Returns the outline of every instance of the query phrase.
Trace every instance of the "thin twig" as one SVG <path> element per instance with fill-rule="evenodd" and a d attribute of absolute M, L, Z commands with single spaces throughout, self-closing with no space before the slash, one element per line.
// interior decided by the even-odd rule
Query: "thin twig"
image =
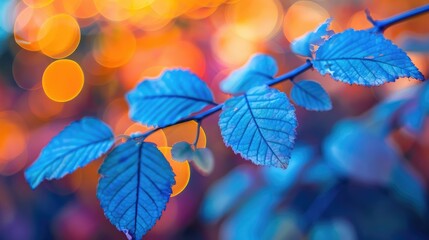
<path fill-rule="evenodd" d="M 370 16 L 368 10 L 367 17 L 374 25 L 372 29 L 378 32 L 382 32 L 389 27 L 393 25 L 401 22 L 416 16 L 429 12 L 429 4 L 413 9 L 383 20 L 375 20 Z M 185 118 L 177 122 L 163 126 L 160 126 L 147 132 L 143 134 L 133 138 L 133 140 L 144 140 L 148 136 L 161 129 L 180 124 L 181 123 L 192 121 L 195 121 L 199 122 L 208 117 L 221 110 L 224 104 L 225 103 L 221 103 L 205 111 L 193 116 Z M 268 85 L 271 86 L 282 82 L 288 80 L 292 79 L 304 72 L 312 68 L 311 60 L 307 59 L 305 63 L 290 71 L 284 74 L 279 76 L 268 82 Z"/>

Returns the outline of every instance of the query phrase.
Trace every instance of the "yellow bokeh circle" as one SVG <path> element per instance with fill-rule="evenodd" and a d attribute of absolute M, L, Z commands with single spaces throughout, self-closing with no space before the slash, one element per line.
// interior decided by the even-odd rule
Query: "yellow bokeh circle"
<path fill-rule="evenodd" d="M 126 27 L 118 25 L 114 26 L 110 26 L 102 29 L 100 34 L 94 43 L 93 58 L 101 65 L 108 68 L 114 68 L 119 67 L 127 63 L 131 59 L 135 52 L 136 48 L 136 39 L 132 31 Z"/>
<path fill-rule="evenodd" d="M 82 70 L 78 63 L 71 60 L 65 59 L 55 61 L 48 66 L 45 70 L 42 79 L 42 83 L 43 89 L 45 93 L 48 97 L 54 101 L 61 102 L 66 102 L 71 100 L 75 98 L 81 91 L 83 87 L 84 83 L 84 75 Z"/>
<path fill-rule="evenodd" d="M 46 6 L 53 2 L 53 0 L 23 0 L 24 3 L 28 6 L 34 8 L 38 8 Z"/>
<path fill-rule="evenodd" d="M 226 14 L 227 19 L 238 35 L 248 40 L 254 41 L 255 40 L 264 40 L 272 36 L 278 29 L 280 25 L 280 21 L 283 16 L 282 5 L 276 0 L 248 0 L 246 1 L 240 1 L 235 4 L 230 5 L 227 9 Z"/>
<path fill-rule="evenodd" d="M 311 1 L 298 1 L 291 5 L 284 16 L 283 31 L 285 36 L 290 43 L 295 39 L 310 31 L 315 30 L 318 26 L 324 22 L 330 17 L 329 14 L 323 7 L 316 3 Z"/>
<path fill-rule="evenodd" d="M 74 52 L 78 46 L 81 38 L 80 29 L 78 22 L 71 16 L 67 14 L 59 14 L 51 17 L 44 22 L 39 31 L 38 36 L 38 42 L 41 52 L 50 57 L 55 58 L 63 58 L 68 56 Z"/>

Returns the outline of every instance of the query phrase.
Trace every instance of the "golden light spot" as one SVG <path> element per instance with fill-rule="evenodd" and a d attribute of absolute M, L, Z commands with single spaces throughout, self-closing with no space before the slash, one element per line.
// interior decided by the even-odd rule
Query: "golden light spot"
<path fill-rule="evenodd" d="M 71 100 L 75 98 L 81 91 L 83 87 L 84 83 L 84 75 L 82 70 L 79 65 L 75 62 L 71 60 L 64 59 L 55 61 L 48 66 L 43 74 L 42 83 L 43 88 L 46 95 L 51 99 L 58 102 L 66 102 Z"/>
<path fill-rule="evenodd" d="M 123 21 L 131 17 L 133 12 L 133 11 L 127 8 L 123 1 L 124 1 L 124 0 L 93 0 L 96 7 L 101 15 L 107 19 L 111 21 Z M 129 0 L 125 0 L 126 3 L 126 1 L 130 1 Z"/>
<path fill-rule="evenodd" d="M 139 12 L 129 19 L 129 20 L 132 24 L 134 27 L 147 31 L 153 31 L 160 30 L 171 22 L 171 18 L 163 16 L 158 13 L 151 7 L 147 7 L 139 10 L 137 11 Z"/>
<path fill-rule="evenodd" d="M 14 27 L 14 37 L 17 44 L 21 47 L 27 50 L 32 51 L 39 51 L 40 49 L 38 43 L 38 35 L 40 28 L 45 21 L 53 14 L 52 9 L 47 7 L 43 8 L 37 8 L 35 9 L 28 7 L 21 11 L 15 20 Z"/>
<path fill-rule="evenodd" d="M 190 11 L 189 11 L 184 15 L 188 18 L 193 19 L 203 19 L 208 17 L 214 13 L 218 8 L 216 7 L 199 7 L 201 8 L 194 9 Z"/>
<path fill-rule="evenodd" d="M 188 161 L 183 162 L 179 162 L 172 159 L 171 152 L 171 147 L 159 147 L 158 149 L 161 151 L 169 163 L 175 175 L 175 179 L 176 183 L 172 186 L 172 192 L 171 197 L 177 196 L 179 194 L 185 189 L 189 182 L 190 178 L 190 167 Z"/>
<path fill-rule="evenodd" d="M 59 14 L 49 18 L 41 27 L 38 36 L 40 50 L 46 55 L 53 58 L 63 58 L 68 56 L 74 52 L 79 44 L 81 35 L 80 34 L 80 29 L 79 25 L 75 19 L 71 16 L 66 14 Z"/>
<path fill-rule="evenodd" d="M 235 4 L 230 5 L 227 9 L 226 14 L 227 20 L 233 27 L 237 34 L 246 39 L 251 40 L 264 40 L 273 35 L 280 26 L 280 20 L 283 16 L 283 12 L 281 4 L 276 0 L 248 0 L 246 1 L 240 1 Z"/>
<path fill-rule="evenodd" d="M 93 17 L 97 15 L 98 14 L 98 10 L 93 0 L 72 0 L 74 1 L 66 0 L 61 0 L 62 7 L 64 8 L 65 12 L 66 12 L 78 18 L 82 18 L 84 19 Z"/>
<path fill-rule="evenodd" d="M 189 10 L 193 3 L 193 2 L 189 0 L 187 1 L 165 0 L 154 0 L 151 6 L 152 9 L 161 16 L 165 18 L 169 18 L 170 19 L 178 16 L 184 13 L 188 10 Z"/>
<path fill-rule="evenodd" d="M 145 142 L 150 142 L 154 143 L 159 147 L 166 147 L 167 145 L 167 140 L 163 130 L 158 130 L 145 139 Z M 131 135 L 131 134 L 139 132 L 140 133 L 144 133 L 154 128 L 148 127 L 143 125 L 139 123 L 134 123 L 123 133 L 126 135 Z"/>
<path fill-rule="evenodd" d="M 23 0 L 24 3 L 30 7 L 34 8 L 38 8 L 46 6 L 53 2 L 53 0 Z"/>
<path fill-rule="evenodd" d="M 258 51 L 257 45 L 253 42 L 246 39 L 240 36 L 234 31 L 234 27 L 230 25 L 226 25 L 221 27 L 215 35 L 211 43 L 214 52 L 218 60 L 223 63 L 230 66 L 239 66 L 245 63 L 251 55 Z"/>
<path fill-rule="evenodd" d="M 168 146 L 172 147 L 175 143 L 183 141 L 193 144 L 194 143 L 197 132 L 197 126 L 198 126 L 197 122 L 193 121 L 188 121 L 190 122 L 187 122 L 176 125 L 163 129 L 165 135 L 167 139 Z M 204 130 L 201 126 L 200 129 L 200 135 L 197 144 L 197 148 L 202 148 L 206 147 L 206 135 Z"/>
<path fill-rule="evenodd" d="M 330 17 L 328 12 L 322 7 L 316 3 L 311 1 L 299 1 L 293 4 L 287 11 L 284 18 L 283 29 L 284 34 L 288 41 L 291 42 L 295 39 L 310 31 L 315 30 L 318 26 L 326 21 Z"/>
<path fill-rule="evenodd" d="M 103 29 L 100 35 L 94 43 L 94 48 L 93 55 L 95 60 L 101 65 L 106 67 L 113 68 L 119 67 L 127 63 L 132 57 L 136 49 L 136 40 L 134 35 L 131 30 L 125 27 L 117 26 L 111 26 Z"/>
<path fill-rule="evenodd" d="M 0 128 L 1 126 L 0 135 L 0 165 L 4 165 L 8 163 L 13 160 L 17 157 L 22 153 L 23 153 L 27 145 L 25 132 L 23 128 L 14 116 L 14 113 L 6 112 L 2 112 L 0 115 Z"/>

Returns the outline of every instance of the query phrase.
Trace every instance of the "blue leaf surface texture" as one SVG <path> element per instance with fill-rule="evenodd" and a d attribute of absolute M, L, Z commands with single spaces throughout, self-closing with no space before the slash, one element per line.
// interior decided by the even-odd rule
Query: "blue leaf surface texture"
<path fill-rule="evenodd" d="M 130 116 L 133 120 L 149 126 L 162 126 L 176 122 L 181 119 L 201 110 L 209 104 L 214 104 L 213 96 L 207 85 L 194 74 L 187 70 L 174 69 L 164 71 L 158 79 L 152 80 L 144 80 L 134 89 L 127 94 L 127 100 L 130 106 Z"/>
<path fill-rule="evenodd" d="M 143 235 L 154 226 L 164 210 L 172 192 L 171 187 L 174 183 L 174 174 L 169 164 L 165 158 L 153 143 L 138 143 L 133 141 L 129 141 L 114 149 L 108 156 L 98 172 L 101 174 L 97 191 L 97 195 L 106 216 L 117 228 L 125 233 L 129 239 L 141 239 Z"/>
<path fill-rule="evenodd" d="M 291 97 L 294 102 L 298 105 L 308 110 L 317 111 L 327 111 L 332 109 L 332 103 L 328 94 L 319 83 L 313 81 L 303 80 L 302 81 L 296 82 L 293 87 L 291 91 Z"/>
<path fill-rule="evenodd" d="M 114 136 L 110 128 L 100 120 L 90 117 L 86 117 L 78 121 L 74 122 L 68 126 L 50 141 L 46 147 L 42 151 L 38 158 L 25 172 L 25 176 L 30 185 L 34 190 L 44 179 L 48 180 L 61 178 L 67 174 L 71 173 L 81 167 L 85 166 L 105 153 L 111 148 L 114 143 Z"/>
<path fill-rule="evenodd" d="M 244 158 L 249 159 L 254 163 L 258 165 L 264 165 L 285 168 L 287 167 L 296 136 L 296 132 L 297 122 L 294 108 L 289 101 L 285 94 L 275 89 L 264 86 L 254 88 L 244 95 L 232 98 L 226 101 L 219 119 L 219 124 L 223 139 L 226 145 L 231 147 L 236 153 L 240 153 Z"/>
<path fill-rule="evenodd" d="M 291 43 L 291 50 L 296 54 L 307 57 L 312 57 L 312 54 L 315 46 L 319 46 L 323 44 L 328 38 L 334 34 L 333 30 L 328 30 L 329 26 L 331 22 L 331 19 L 328 19 L 325 23 L 321 24 L 315 31 L 311 32 L 308 33 L 302 36 L 295 40 Z"/>
<path fill-rule="evenodd" d="M 423 76 L 415 66 L 405 52 L 388 40 L 382 35 L 363 30 L 357 31 L 350 29 L 333 36 L 317 49 L 313 64 L 314 68 L 318 70 L 323 76 L 328 73 L 336 80 L 347 83 L 368 86 L 375 86 L 394 81 L 399 78 L 406 77 L 423 80 Z"/>
<path fill-rule="evenodd" d="M 249 90 L 254 87 L 264 85 L 270 80 L 271 80 L 278 70 L 278 67 L 275 59 L 268 55 L 260 54 L 256 54 L 242 67 L 234 71 L 225 79 L 220 83 L 220 87 L 223 92 L 231 94 L 238 94 L 243 93 Z"/>

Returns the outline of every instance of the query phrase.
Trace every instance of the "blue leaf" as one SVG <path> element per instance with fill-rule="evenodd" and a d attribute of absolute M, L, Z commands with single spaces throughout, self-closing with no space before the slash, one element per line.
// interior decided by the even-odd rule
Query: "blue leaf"
<path fill-rule="evenodd" d="M 174 69 L 164 71 L 158 79 L 152 80 L 145 80 L 139 84 L 136 88 L 127 94 L 127 100 L 130 106 L 130 115 L 131 119 L 149 126 L 162 126 L 173 123 L 198 111 L 210 104 L 215 106 L 212 93 L 205 83 L 194 74 L 187 70 Z"/>
<path fill-rule="evenodd" d="M 408 164 L 404 162 L 399 162 L 395 167 L 392 175 L 390 181 L 390 185 L 396 197 L 405 202 L 410 204 L 419 214 L 424 215 L 427 213 L 427 209 L 425 189 L 421 178 L 415 170 L 411 168 Z"/>
<path fill-rule="evenodd" d="M 96 118 L 86 117 L 78 121 L 74 122 L 68 126 L 50 141 L 46 147 L 42 151 L 38 158 L 25 172 L 25 177 L 33 189 L 37 187 L 43 180 L 59 179 L 81 167 L 85 166 L 92 161 L 100 157 L 110 149 L 114 143 L 114 137 L 112 132 L 108 126 Z"/>
<path fill-rule="evenodd" d="M 375 86 L 383 84 L 387 82 L 392 82 L 401 77 L 407 77 L 422 80 L 425 78 L 414 65 L 404 51 L 399 48 L 381 34 L 377 34 L 366 31 L 356 31 L 351 29 L 333 36 L 327 41 L 317 50 L 313 65 L 320 73 L 324 75 L 328 73 L 336 80 L 347 83 L 368 86 Z"/>
<path fill-rule="evenodd" d="M 248 197 L 244 203 L 240 204 L 239 209 L 233 213 L 231 217 L 227 219 L 221 227 L 220 239 L 230 240 L 241 239 L 261 239 L 261 237 L 264 233 L 267 222 L 274 216 L 277 211 L 276 207 L 284 195 L 274 193 L 271 188 L 261 188 L 254 194 Z"/>
<path fill-rule="evenodd" d="M 216 182 L 209 190 L 204 198 L 201 211 L 200 211 L 203 219 L 208 222 L 214 222 L 218 220 L 228 213 L 233 207 L 239 203 L 242 197 L 244 197 L 246 192 L 254 185 L 255 179 L 252 175 L 251 169 L 247 166 L 239 166 L 230 172 L 225 176 Z"/>
<path fill-rule="evenodd" d="M 141 239 L 143 235 L 154 226 L 164 210 L 172 192 L 171 188 L 174 183 L 174 174 L 169 164 L 163 155 L 157 148 L 155 144 L 149 143 L 138 143 L 133 141 L 129 141 L 114 149 L 107 157 L 99 171 L 101 175 L 97 191 L 97 195 L 106 216 L 117 228 L 125 233 L 129 239 Z"/>
<path fill-rule="evenodd" d="M 395 148 L 386 141 L 384 136 L 378 132 L 374 132 L 369 128 L 356 121 L 349 120 L 338 123 L 334 128 L 330 136 L 327 137 L 323 146 L 324 154 L 326 160 L 338 173 L 359 181 L 371 184 L 383 184 L 387 183 L 395 165 L 399 160 L 398 154 Z"/>
<path fill-rule="evenodd" d="M 314 51 L 315 46 L 319 46 L 323 44 L 328 38 L 334 34 L 335 33 L 331 30 L 327 30 L 331 22 L 331 19 L 328 19 L 315 30 L 315 31 L 307 33 L 304 35 L 295 40 L 291 43 L 291 50 L 296 54 L 307 57 L 312 57 L 312 54 Z"/>
<path fill-rule="evenodd" d="M 294 81 L 294 85 L 291 91 L 291 97 L 294 102 L 298 105 L 308 110 L 319 111 L 326 111 L 332 109 L 332 104 L 330 98 L 328 94 L 319 83 L 312 81 L 303 80 L 296 83 Z"/>
<path fill-rule="evenodd" d="M 174 144 L 171 150 L 171 154 L 173 159 L 180 162 L 184 162 L 192 159 L 194 154 L 194 150 L 192 147 L 192 145 L 187 142 L 178 142 Z"/>
<path fill-rule="evenodd" d="M 239 153 L 245 158 L 250 160 L 254 163 L 260 165 L 265 165 L 286 168 L 288 164 L 296 134 L 297 121 L 294 108 L 290 103 L 286 95 L 278 90 L 263 86 L 254 88 L 244 95 L 232 98 L 226 101 L 219 119 L 219 124 L 224 142 L 227 146 L 231 146 L 235 153 Z"/>
<path fill-rule="evenodd" d="M 194 155 L 193 153 L 192 161 L 197 170 L 201 172 L 200 173 L 204 175 L 208 175 L 213 172 L 215 163 L 214 160 L 214 156 L 210 149 L 208 148 L 200 148 L 195 150 Z"/>
<path fill-rule="evenodd" d="M 406 103 L 406 107 L 401 113 L 400 119 L 403 126 L 414 135 L 418 135 L 422 133 L 426 118 L 429 113 L 429 87 L 428 83 L 423 83 L 425 84 L 418 85 L 418 90 L 410 97 Z"/>
<path fill-rule="evenodd" d="M 223 92 L 233 94 L 238 94 L 246 92 L 254 87 L 263 85 L 267 83 L 267 81 L 271 80 L 278 70 L 277 64 L 275 59 L 268 55 L 260 54 L 256 54 L 242 67 L 234 71 L 225 79 L 220 83 L 220 88 Z"/>

